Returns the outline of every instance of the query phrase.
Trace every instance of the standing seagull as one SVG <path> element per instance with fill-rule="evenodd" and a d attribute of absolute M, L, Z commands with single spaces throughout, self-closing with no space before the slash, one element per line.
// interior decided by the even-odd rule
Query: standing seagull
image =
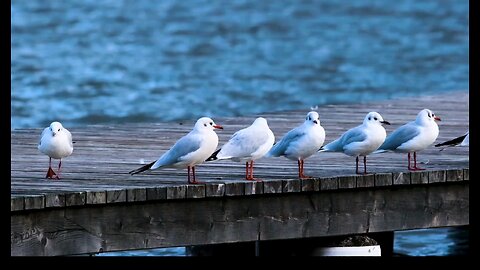
<path fill-rule="evenodd" d="M 218 137 L 214 130 L 215 129 L 223 129 L 223 127 L 215 124 L 213 120 L 207 117 L 203 117 L 198 119 L 192 131 L 180 139 L 166 152 L 157 160 L 129 172 L 132 175 L 148 170 L 153 170 L 159 168 L 169 167 L 178 168 L 183 168 L 187 167 L 188 171 L 188 183 L 193 184 L 197 184 L 195 173 L 195 165 L 203 163 L 215 150 L 218 144 Z M 192 171 L 192 181 L 190 177 L 190 168 Z"/>
<path fill-rule="evenodd" d="M 319 148 L 323 145 L 325 138 L 325 129 L 320 125 L 320 121 L 318 113 L 314 111 L 312 111 L 307 114 L 306 119 L 303 124 L 287 132 L 279 142 L 275 144 L 267 155 L 267 156 L 272 157 L 284 156 L 289 159 L 298 161 L 298 174 L 300 179 L 307 179 L 312 177 L 304 175 L 304 160 L 317 152 Z"/>
<path fill-rule="evenodd" d="M 469 133 L 467 130 L 467 133 L 463 135 L 453 139 L 446 141 L 442 143 L 436 144 L 435 147 L 446 146 L 439 151 L 442 151 L 448 147 L 458 146 L 462 147 L 467 146 L 468 148 L 469 144 Z"/>
<path fill-rule="evenodd" d="M 385 128 L 381 125 L 384 124 L 390 125 L 389 121 L 384 121 L 381 115 L 377 112 L 369 112 L 364 119 L 363 124 L 349 130 L 342 134 L 339 138 L 332 142 L 331 142 L 320 149 L 321 152 L 342 152 L 347 155 L 356 157 L 356 173 L 360 174 L 358 170 L 359 156 L 363 156 L 364 162 L 364 170 L 363 174 L 367 174 L 366 165 L 366 156 L 378 149 L 379 146 L 385 141 L 386 135 Z"/>
<path fill-rule="evenodd" d="M 213 153 L 211 157 L 206 161 L 215 160 L 230 159 L 237 162 L 244 160 L 246 161 L 246 180 L 256 180 L 253 176 L 253 164 L 254 160 L 261 158 L 272 148 L 275 138 L 273 133 L 270 129 L 265 118 L 259 117 L 248 127 L 240 130 L 234 133 L 228 142 L 220 149 Z"/>
<path fill-rule="evenodd" d="M 53 179 L 60 179 L 61 166 L 62 162 L 61 159 L 67 157 L 71 155 L 73 151 L 72 135 L 67 129 L 63 127 L 61 123 L 55 121 L 50 124 L 50 126 L 45 128 L 42 133 L 40 141 L 38 147 L 39 151 L 44 154 L 49 156 L 49 168 L 46 175 L 46 178 Z M 60 160 L 58 168 L 58 174 L 54 172 L 51 166 L 51 160 L 52 158 Z"/>
<path fill-rule="evenodd" d="M 441 121 L 441 119 L 428 109 L 422 109 L 417 115 L 416 120 L 406 123 L 398 128 L 387 137 L 385 141 L 376 152 L 390 151 L 402 153 L 408 153 L 408 169 L 413 171 L 420 170 L 425 170 L 418 167 L 416 163 L 416 152 L 426 149 L 429 146 L 435 141 L 439 133 L 439 129 L 437 124 L 435 121 Z M 410 159 L 413 151 L 414 163 L 413 167 L 411 167 Z"/>

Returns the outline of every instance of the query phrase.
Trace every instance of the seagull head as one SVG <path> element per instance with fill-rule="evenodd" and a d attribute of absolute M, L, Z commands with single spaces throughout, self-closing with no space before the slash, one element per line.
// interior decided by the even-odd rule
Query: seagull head
<path fill-rule="evenodd" d="M 63 130 L 63 127 L 61 123 L 56 121 L 54 122 L 52 122 L 49 127 L 50 131 L 52 132 L 52 136 L 56 136 L 55 135 Z"/>
<path fill-rule="evenodd" d="M 312 111 L 308 113 L 306 117 L 305 123 L 313 123 L 315 125 L 320 125 L 320 120 L 318 112 Z"/>
<path fill-rule="evenodd" d="M 385 124 L 390 125 L 390 123 L 389 122 L 384 120 L 382 116 L 377 112 L 369 112 L 364 119 L 364 124 L 380 124 L 378 125 Z"/>
<path fill-rule="evenodd" d="M 257 117 L 259 118 L 256 118 L 254 122 L 253 121 L 252 125 L 261 125 L 266 126 L 264 125 L 268 126 L 267 120 L 266 119 L 262 117 Z"/>
<path fill-rule="evenodd" d="M 207 130 L 222 129 L 224 128 L 220 125 L 215 124 L 215 123 L 211 118 L 205 117 L 201 117 L 203 118 L 198 119 L 195 125 L 195 129 L 200 130 Z"/>
<path fill-rule="evenodd" d="M 420 124 L 427 123 L 431 123 L 436 121 L 440 121 L 442 120 L 431 111 L 432 110 L 427 109 L 423 109 L 423 110 L 419 112 L 417 116 L 415 121 Z"/>

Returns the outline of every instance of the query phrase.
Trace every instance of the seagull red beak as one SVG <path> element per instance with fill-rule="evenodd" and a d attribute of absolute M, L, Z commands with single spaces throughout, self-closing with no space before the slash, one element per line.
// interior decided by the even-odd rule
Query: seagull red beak
<path fill-rule="evenodd" d="M 441 120 L 438 116 L 434 116 L 434 120 L 441 121 Z"/>
<path fill-rule="evenodd" d="M 220 125 L 213 125 L 214 128 L 218 129 L 222 129 L 224 128 Z"/>

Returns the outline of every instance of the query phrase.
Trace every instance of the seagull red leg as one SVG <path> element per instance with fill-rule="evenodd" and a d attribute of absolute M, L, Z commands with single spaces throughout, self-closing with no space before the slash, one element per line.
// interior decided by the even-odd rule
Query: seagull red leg
<path fill-rule="evenodd" d="M 253 168 L 254 162 L 252 159 L 249 163 L 247 160 L 247 175 L 246 180 L 255 181 L 263 181 L 259 179 L 255 179 L 253 175 Z"/>
<path fill-rule="evenodd" d="M 46 176 L 46 178 L 52 179 L 57 178 L 57 175 L 56 174 L 51 167 L 51 156 L 49 159 L 49 166 Z"/>
<path fill-rule="evenodd" d="M 58 168 L 58 172 L 56 176 L 57 179 L 60 179 L 61 170 L 62 160 L 60 159 Z"/>
<path fill-rule="evenodd" d="M 416 161 L 416 152 L 414 152 L 414 169 L 417 170 L 426 170 L 423 168 L 421 168 L 417 166 Z"/>
<path fill-rule="evenodd" d="M 304 174 L 304 160 L 302 159 L 300 159 L 300 167 L 299 172 L 300 170 L 299 177 L 301 179 L 309 179 L 313 177 L 309 176 L 308 176 Z"/>
<path fill-rule="evenodd" d="M 190 177 L 189 179 L 189 183 L 192 184 L 199 184 L 202 182 L 196 181 L 195 166 L 191 166 L 192 171 L 192 175 L 193 181 L 190 181 Z"/>
<path fill-rule="evenodd" d="M 367 173 L 366 164 L 366 156 L 364 156 L 364 174 L 369 174 Z"/>

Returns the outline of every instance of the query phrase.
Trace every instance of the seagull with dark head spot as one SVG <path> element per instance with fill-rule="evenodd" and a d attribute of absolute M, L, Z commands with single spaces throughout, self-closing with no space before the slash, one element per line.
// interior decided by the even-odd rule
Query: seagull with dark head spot
<path fill-rule="evenodd" d="M 439 129 L 436 121 L 440 121 L 442 120 L 429 109 L 423 109 L 417 114 L 416 119 L 401 126 L 395 130 L 386 138 L 384 143 L 379 148 L 377 152 L 391 151 L 401 153 L 408 153 L 408 170 L 415 171 L 424 169 L 417 166 L 416 159 L 416 153 L 427 148 L 429 146 L 434 143 L 437 138 L 439 133 Z M 413 166 L 411 166 L 411 153 L 413 153 Z"/>
<path fill-rule="evenodd" d="M 262 157 L 270 150 L 274 143 L 275 138 L 273 133 L 269 127 L 266 119 L 262 117 L 258 117 L 250 126 L 235 132 L 226 144 L 220 149 L 214 152 L 211 157 L 208 158 L 207 161 L 229 159 L 236 162 L 245 161 L 246 163 L 246 174 L 245 179 L 251 181 L 255 180 L 260 181 L 260 179 L 255 179 L 253 175 L 253 165 L 254 161 Z"/>
<path fill-rule="evenodd" d="M 362 124 L 345 132 L 337 139 L 331 142 L 320 149 L 319 152 L 341 152 L 347 155 L 356 157 L 356 173 L 360 175 L 358 168 L 359 156 L 363 156 L 364 162 L 364 170 L 363 174 L 367 174 L 366 163 L 366 157 L 377 149 L 384 141 L 386 137 L 386 132 L 382 124 L 390 125 L 389 121 L 385 121 L 381 115 L 377 112 L 369 112 L 365 117 Z"/>
<path fill-rule="evenodd" d="M 60 122 L 55 121 L 50 124 L 50 126 L 45 128 L 42 133 L 38 148 L 40 152 L 48 156 L 49 156 L 49 168 L 46 175 L 46 178 L 53 179 L 60 179 L 60 175 L 62 162 L 62 158 L 65 158 L 69 156 L 73 153 L 73 149 L 72 136 L 70 132 L 65 128 L 64 128 Z M 55 173 L 51 166 L 51 162 L 52 158 L 60 160 L 57 173 Z"/>
<path fill-rule="evenodd" d="M 316 153 L 323 144 L 325 139 L 325 130 L 320 124 L 319 114 L 314 111 L 310 111 L 307 115 L 303 124 L 287 132 L 279 142 L 275 144 L 266 156 L 271 157 L 285 156 L 287 158 L 291 160 L 296 160 L 298 164 L 298 175 L 300 179 L 307 179 L 311 177 L 304 174 L 304 160 Z"/>
<path fill-rule="evenodd" d="M 216 129 L 223 129 L 223 127 L 216 124 L 211 118 L 203 117 L 198 119 L 192 131 L 178 140 L 173 146 L 158 159 L 137 169 L 128 172 L 132 175 L 140 173 L 148 170 L 152 170 L 169 167 L 176 168 L 188 168 L 188 183 L 193 184 L 197 184 L 201 182 L 196 181 L 195 170 L 195 166 L 204 162 L 214 152 L 218 145 L 218 135 L 213 131 Z M 192 178 L 190 175 L 190 169 L 192 172 Z"/>

